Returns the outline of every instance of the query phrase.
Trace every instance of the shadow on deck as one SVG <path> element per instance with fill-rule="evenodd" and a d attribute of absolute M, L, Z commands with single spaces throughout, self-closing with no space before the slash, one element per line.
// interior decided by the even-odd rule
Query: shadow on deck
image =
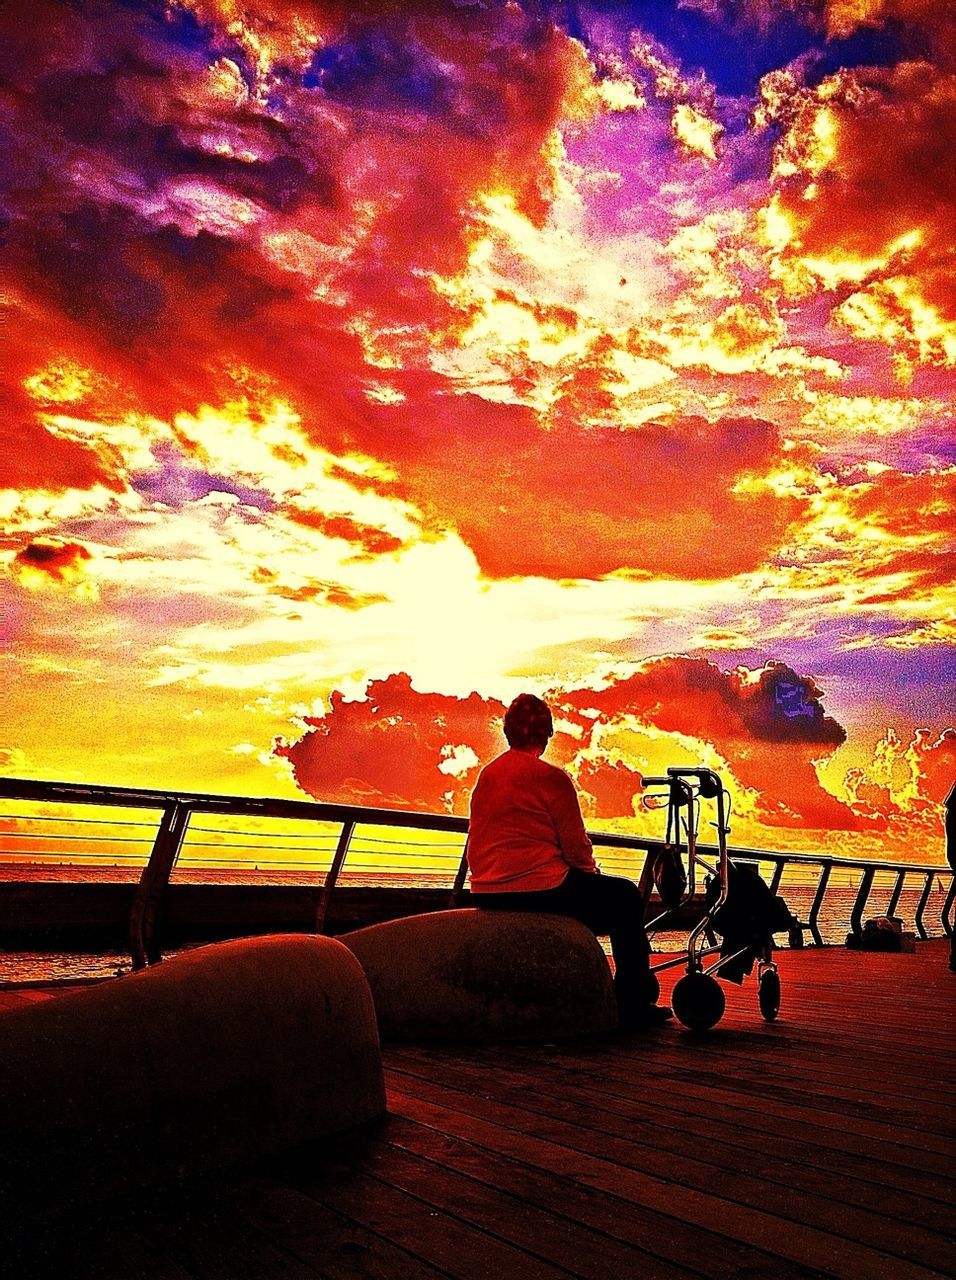
<path fill-rule="evenodd" d="M 752 978 L 739 989 L 726 983 L 727 1013 L 713 1032 L 696 1037 L 673 1025 L 643 1035 L 540 1046 L 385 1049 L 390 1115 L 373 1128 L 266 1164 L 89 1215 L 51 1238 L 15 1272 L 113 1280 L 315 1280 L 417 1280 L 424 1277 L 623 1280 L 632 1277 L 924 1277 L 954 1272 L 952 1087 L 956 1080 L 955 976 L 946 969 L 947 942 L 930 942 L 909 956 L 813 949 L 780 954 L 784 1001 L 776 1024 L 761 1022 Z M 0 995 L 0 1008 L 32 993 Z"/>

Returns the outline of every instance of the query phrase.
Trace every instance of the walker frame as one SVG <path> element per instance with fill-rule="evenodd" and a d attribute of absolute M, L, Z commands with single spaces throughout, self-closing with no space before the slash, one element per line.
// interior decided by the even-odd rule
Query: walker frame
<path fill-rule="evenodd" d="M 695 897 L 698 866 L 718 879 L 719 895 L 689 932 L 685 953 L 650 967 L 656 985 L 658 973 L 684 965 L 687 971 L 674 987 L 672 1001 L 676 1017 L 691 1030 L 706 1030 L 715 1025 L 723 1015 L 726 1000 L 718 981 L 722 969 L 749 953 L 757 960 L 758 1005 L 763 1018 L 770 1023 L 776 1018 L 780 1002 L 780 977 L 772 956 L 772 945 L 747 946 L 722 956 L 716 943 L 713 923 L 715 915 L 728 900 L 730 867 L 737 864 L 728 855 L 727 838 L 729 831 L 729 794 L 716 771 L 703 767 L 670 767 L 664 776 L 644 777 L 644 787 L 650 791 L 641 799 L 646 808 L 664 807 L 653 802 L 664 794 L 652 788 L 666 788 L 667 823 L 665 841 L 680 858 L 686 850 L 687 871 L 684 891 L 679 902 L 666 908 L 645 925 L 651 939 L 663 922 Z M 696 838 L 703 800 L 714 800 L 716 808 L 717 857 L 713 864 L 699 853 Z M 705 960 L 717 953 L 719 959 L 705 966 Z"/>

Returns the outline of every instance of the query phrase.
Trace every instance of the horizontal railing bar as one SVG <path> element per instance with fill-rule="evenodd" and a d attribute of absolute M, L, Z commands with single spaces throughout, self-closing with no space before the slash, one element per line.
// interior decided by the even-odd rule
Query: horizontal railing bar
<path fill-rule="evenodd" d="M 152 836 L 132 837 L 103 835 L 93 836 L 71 833 L 24 831 L 7 831 L 0 829 L 0 843 L 6 839 L 42 839 L 60 841 L 100 842 L 106 845 L 122 842 L 129 843 L 150 843 Z M 446 849 L 457 853 L 461 853 L 462 843 L 448 844 L 435 844 L 423 841 L 404 841 L 370 837 L 358 837 L 357 841 L 392 848 L 416 848 L 429 852 L 412 856 L 429 856 L 436 850 Z M 280 835 L 285 839 L 305 840 L 309 839 L 325 841 L 334 845 L 337 837 L 312 836 L 308 834 L 255 832 L 223 832 L 210 828 L 193 828 L 205 834 L 241 835 L 266 841 L 273 840 Z M 186 841 L 184 848 L 203 846 L 207 847 L 260 848 L 321 848 L 317 845 L 311 846 L 274 844 L 251 844 L 235 841 Z"/>
<path fill-rule="evenodd" d="M 155 831 L 156 823 L 129 820 L 58 815 L 13 813 L 15 814 L 0 814 L 0 821 L 23 821 L 35 823 L 52 822 L 74 824 L 88 824 L 113 827 L 135 827 Z M 190 830 L 210 834 L 224 834 L 269 839 L 281 834 L 285 839 L 304 840 L 309 839 L 326 841 L 335 844 L 339 836 L 332 834 L 327 836 L 310 833 L 254 831 L 214 827 L 191 826 Z M 357 838 L 369 842 L 411 847 L 461 849 L 462 842 L 445 843 L 392 840 L 370 836 Z M 6 836 L 23 836 L 33 833 L 8 831 L 0 827 L 0 841 Z M 70 836 L 58 837 L 51 834 L 49 838 L 81 838 Z M 106 835 L 103 840 L 111 840 Z M 90 839 L 97 837 L 82 837 Z"/>
<path fill-rule="evenodd" d="M 136 858 L 140 856 L 134 852 L 119 851 L 105 848 L 101 851 L 35 848 L 27 850 L 0 850 L 0 859 L 9 859 L 12 865 L 25 854 L 55 858 Z M 449 854 L 437 855 L 421 854 L 412 859 L 390 858 L 387 850 L 359 848 L 357 852 L 381 861 L 369 864 L 412 869 L 421 862 L 436 863 L 440 865 L 457 866 L 457 857 Z M 215 850 L 233 848 L 247 850 L 250 855 L 264 856 L 276 851 L 291 849 L 300 854 L 309 851 L 298 846 L 235 846 L 201 842 L 197 845 L 183 845 L 183 855 L 200 847 Z M 275 863 L 285 865 L 322 866 L 331 860 L 331 851 L 327 849 L 317 850 L 320 856 L 314 859 L 277 857 Z M 188 860 L 191 865 L 199 865 L 205 862 L 222 861 L 241 865 L 251 860 L 238 854 L 230 854 L 218 859 L 213 855 L 198 854 Z"/>
<path fill-rule="evenodd" d="M 155 830 L 156 822 L 144 822 L 122 819 L 100 818 L 94 818 L 64 815 L 34 814 L 12 813 L 14 814 L 0 814 L 0 821 L 21 820 L 35 822 L 53 822 L 102 825 L 112 826 L 143 827 Z"/>
<path fill-rule="evenodd" d="M 0 831 L 0 842 L 9 839 L 27 838 L 37 840 L 94 842 L 102 844 L 126 843 L 149 844 L 153 841 L 151 836 L 137 837 L 115 836 L 93 836 L 70 833 L 38 833 L 34 831 Z"/>
<path fill-rule="evenodd" d="M 108 805 L 133 808 L 162 808 L 179 803 L 198 813 L 238 814 L 248 816 L 284 817 L 339 822 L 357 820 L 363 824 L 402 827 L 425 827 L 436 830 L 467 833 L 468 820 L 464 817 L 320 802 L 251 797 L 241 797 L 210 793 L 162 791 L 142 788 L 123 788 L 94 784 L 59 783 L 0 777 L 0 798 L 21 799 L 47 802 Z"/>
<path fill-rule="evenodd" d="M 176 803 L 197 812 L 355 823 L 359 826 L 413 828 L 467 834 L 469 820 L 463 816 L 377 808 L 321 802 L 233 796 L 209 793 L 163 791 L 141 788 L 124 788 L 93 784 L 63 783 L 0 777 L 0 798 L 62 803 L 111 805 L 133 808 L 163 808 Z M 830 865 L 835 869 L 951 874 L 947 864 L 906 863 L 890 860 L 857 859 L 838 856 L 735 847 L 731 851 L 734 858 L 810 866 Z M 594 846 L 648 852 L 662 848 L 666 841 L 645 837 L 593 831 L 588 833 Z M 712 856 L 719 854 L 716 845 L 697 844 L 698 852 Z"/>
<path fill-rule="evenodd" d="M 866 858 L 853 859 L 825 854 L 809 854 L 786 851 L 775 851 L 734 846 L 729 851 L 735 859 L 791 863 L 812 866 L 828 863 L 834 867 L 852 870 L 871 868 L 877 871 L 938 873 L 945 875 L 952 874 L 949 867 L 944 861 L 937 864 L 905 863 L 889 860 L 877 860 Z M 718 846 L 698 844 L 696 850 L 710 856 L 717 856 Z"/>
<path fill-rule="evenodd" d="M 241 860 L 233 857 L 225 858 L 206 857 L 185 862 L 181 857 L 177 867 L 197 871 L 210 867 L 221 867 L 242 872 L 294 869 L 302 869 L 322 873 L 329 863 L 311 860 L 263 859 L 253 866 L 250 860 Z M 52 854 L 31 850 L 34 860 L 28 865 L 46 865 L 58 867 L 68 867 L 82 861 L 107 869 L 118 862 L 129 862 L 132 867 L 142 866 L 143 862 L 134 855 L 121 853 L 100 855 L 80 852 L 69 854 Z M 407 864 L 390 864 L 379 862 L 359 863 L 350 858 L 344 875 L 353 870 L 379 872 L 392 878 L 422 874 L 441 875 L 442 868 L 411 866 Z M 27 864 L 17 862 L 4 863 L 0 860 L 0 869 L 13 869 Z M 814 882 L 809 880 L 804 883 L 789 888 L 807 890 L 814 889 Z M 919 893 L 915 888 L 908 891 L 908 901 Z M 856 886 L 847 886 L 843 892 L 854 893 Z"/>
<path fill-rule="evenodd" d="M 70 866 L 77 860 L 108 859 L 115 860 L 134 860 L 134 865 L 142 866 L 144 861 L 141 856 L 133 853 L 114 852 L 102 853 L 88 853 L 81 851 L 59 851 L 51 853 L 41 849 L 30 849 L 17 852 L 16 856 L 21 858 L 25 855 L 29 855 L 41 866 L 44 861 L 57 866 Z M 29 865 L 21 861 L 4 862 L 0 860 L 0 868 L 14 868 Z M 15 857 L 12 853 L 0 852 L 0 857 Z M 112 862 L 101 861 L 103 866 L 110 866 Z"/>
<path fill-rule="evenodd" d="M 460 853 L 464 842 L 446 843 L 437 843 L 422 841 L 389 840 L 383 837 L 360 836 L 355 838 L 355 842 L 382 845 L 392 848 L 412 848 L 430 850 L 448 849 Z M 280 836 L 284 839 L 314 839 L 328 842 L 334 845 L 337 841 L 338 836 L 311 836 L 307 833 L 298 834 L 287 832 L 243 832 L 223 831 L 213 828 L 195 827 L 190 829 L 207 834 L 252 836 L 261 839 L 273 839 Z M 191 842 L 187 841 L 185 847 L 190 847 Z M 243 847 L 260 847 L 251 845 Z M 0 832 L 0 840 L 4 833 Z"/>

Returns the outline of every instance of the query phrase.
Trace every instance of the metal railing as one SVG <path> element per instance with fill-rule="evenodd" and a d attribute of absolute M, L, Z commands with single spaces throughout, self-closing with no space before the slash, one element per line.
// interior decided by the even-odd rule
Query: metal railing
<path fill-rule="evenodd" d="M 0 778 L 0 800 L 51 806 L 92 806 L 135 811 L 137 818 L 84 818 L 69 814 L 0 813 L 0 862 L 20 855 L 34 859 L 33 865 L 58 865 L 65 855 L 56 853 L 57 845 L 70 845 L 69 859 L 101 866 L 107 857 L 142 866 L 129 919 L 129 943 L 134 969 L 159 962 L 163 955 L 155 924 L 162 897 L 184 848 L 249 851 L 270 855 L 267 867 L 297 868 L 317 876 L 328 853 L 316 907 L 314 930 L 323 933 L 332 896 L 351 851 L 359 848 L 373 860 L 362 866 L 378 870 L 394 883 L 397 875 L 420 876 L 422 862 L 443 861 L 450 903 L 455 900 L 464 883 L 464 846 L 469 823 L 465 817 L 319 802 L 5 778 Z M 893 880 L 885 915 L 894 915 L 908 879 L 920 885 L 914 917 L 915 931 L 922 940 L 930 937 L 924 921 L 934 882 L 949 883 L 939 914 L 941 931 L 950 935 L 956 887 L 953 872 L 944 864 L 916 864 L 734 847 L 729 856 L 757 861 L 771 867 L 770 886 L 779 893 L 786 868 L 802 869 L 814 894 L 803 926 L 816 946 L 824 946 L 819 920 L 834 874 L 860 878 L 850 915 L 850 930 L 858 936 L 876 876 L 888 874 Z M 596 831 L 588 832 L 605 868 L 639 878 L 645 891 L 650 889 L 651 861 L 646 854 L 664 847 L 664 840 Z M 282 844 L 267 830 L 231 831 L 192 825 L 194 818 L 212 815 L 333 826 L 335 831 L 281 836 Z M 433 841 L 403 842 L 393 837 L 355 836 L 358 828 L 389 832 L 445 833 L 460 838 L 440 846 Z M 244 861 L 231 851 L 226 857 L 200 854 L 200 866 L 236 866 Z M 402 846 L 416 850 L 404 868 L 389 862 L 388 849 Z M 324 858 L 274 859 L 276 851 L 322 854 Z M 148 857 L 124 851 L 127 845 L 149 846 Z M 19 847 L 20 839 L 42 840 L 43 849 Z M 442 882 L 443 873 L 433 869 L 426 873 L 432 883 Z M 717 847 L 699 844 L 699 853 L 716 856 Z M 109 833 L 86 834 L 91 824 L 109 828 Z M 190 832 L 220 837 L 212 840 L 190 840 Z M 54 830 L 37 833 L 36 823 L 52 823 Z M 152 822 L 142 820 L 143 810 L 158 814 Z M 64 830 L 66 826 L 83 826 L 82 832 Z M 241 836 L 239 841 L 222 839 L 226 835 Z M 126 834 L 141 828 L 146 834 Z"/>

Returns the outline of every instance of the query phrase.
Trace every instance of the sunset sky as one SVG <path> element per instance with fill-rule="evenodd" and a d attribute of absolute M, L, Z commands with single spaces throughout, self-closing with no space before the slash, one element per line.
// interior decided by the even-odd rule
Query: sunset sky
<path fill-rule="evenodd" d="M 695 761 L 719 769 L 733 792 L 737 842 L 942 860 L 939 801 L 956 778 L 956 521 L 956 11 L 935 0 L 650 0 L 643 3 L 394 2 L 11 0 L 0 8 L 0 631 L 4 641 L 0 773 L 17 776 L 293 796 L 463 812 L 479 766 L 500 751 L 502 706 L 523 689 L 550 697 L 559 727 L 550 755 L 576 778 L 592 826 L 653 831 L 660 819 L 638 814 L 641 775 Z"/>

